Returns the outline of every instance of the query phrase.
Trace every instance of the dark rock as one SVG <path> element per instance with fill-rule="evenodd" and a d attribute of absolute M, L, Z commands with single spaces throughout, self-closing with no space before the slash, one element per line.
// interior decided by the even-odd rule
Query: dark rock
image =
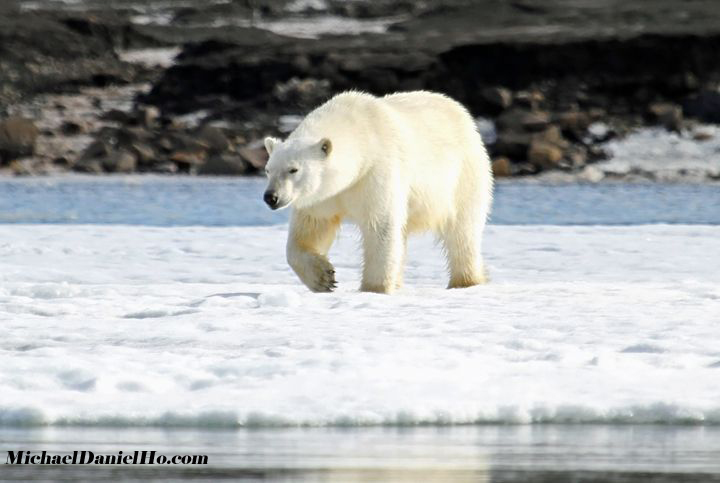
<path fill-rule="evenodd" d="M 189 152 L 195 153 L 199 152 L 203 152 L 207 150 L 208 146 L 195 135 L 188 132 L 178 130 L 173 132 L 167 132 L 166 137 L 170 142 L 172 151 Z"/>
<path fill-rule="evenodd" d="M 546 128 L 550 122 L 549 115 L 544 112 L 535 112 L 518 109 L 512 109 L 506 111 L 497 118 L 496 123 L 498 129 L 503 130 L 508 130 L 516 132 L 531 132 L 540 131 Z"/>
<path fill-rule="evenodd" d="M 0 122 L 0 163 L 8 163 L 17 158 L 30 156 L 34 153 L 35 145 L 39 132 L 33 120 L 16 117 L 12 117 Z"/>
<path fill-rule="evenodd" d="M 514 103 L 518 106 L 526 109 L 533 110 L 537 110 L 540 108 L 540 104 L 545 100 L 544 96 L 541 92 L 537 91 L 520 91 L 515 94 L 514 99 Z"/>
<path fill-rule="evenodd" d="M 481 92 L 482 99 L 485 101 L 491 113 L 499 113 L 511 106 L 513 98 L 512 92 L 506 88 L 500 87 L 486 87 Z"/>
<path fill-rule="evenodd" d="M 207 148 L 209 154 L 215 154 L 223 152 L 230 148 L 230 142 L 222 129 L 209 125 L 205 125 L 200 128 L 197 133 L 197 140 Z"/>
<path fill-rule="evenodd" d="M 331 0 L 329 3 L 329 9 L 331 13 L 345 17 L 360 18 L 364 19 L 386 17 L 403 15 L 418 14 L 432 7 L 428 5 L 424 2 L 419 2 L 407 0 L 393 1 L 384 1 L 350 2 L 342 0 Z"/>
<path fill-rule="evenodd" d="M 106 121 L 115 122 L 122 124 L 130 124 L 133 120 L 132 114 L 121 110 L 113 109 L 103 114 L 101 118 Z"/>
<path fill-rule="evenodd" d="M 596 145 L 588 146 L 587 155 L 588 162 L 595 162 L 609 159 L 609 154 L 601 147 Z"/>
<path fill-rule="evenodd" d="M 79 159 L 79 162 L 83 162 L 91 160 L 96 160 L 107 157 L 111 151 L 111 147 L 105 141 L 101 140 L 94 141 L 84 150 Z"/>
<path fill-rule="evenodd" d="M 467 105 L 476 114 L 489 105 L 479 86 L 501 86 L 518 92 L 514 101 L 529 110 L 546 109 L 569 111 L 575 102 L 584 106 L 627 111 L 638 109 L 631 99 L 645 85 L 653 95 L 658 92 L 677 93 L 693 84 L 678 82 L 678 75 L 695 77 L 699 86 L 720 75 L 716 54 L 720 46 L 720 12 L 710 0 L 685 1 L 681 8 L 667 0 L 659 0 L 663 6 L 651 8 L 637 3 L 619 9 L 610 2 L 551 2 L 540 7 L 524 2 L 503 2 L 480 0 L 473 2 L 417 2 L 424 14 L 400 23 L 390 33 L 337 36 L 314 39 L 290 39 L 249 28 L 237 35 L 187 43 L 176 64 L 165 71 L 145 100 L 161 107 L 164 113 L 185 113 L 208 107 L 241 113 L 248 108 L 281 109 L 286 89 L 293 86 L 292 79 L 316 79 L 329 81 L 329 94 L 353 87 L 381 95 L 397 89 L 418 88 L 443 91 Z M 672 7 L 684 20 L 659 12 Z M 644 19 L 639 29 L 638 18 Z"/>
<path fill-rule="evenodd" d="M 704 122 L 711 123 L 720 123 L 720 91 L 704 91 L 684 101 L 682 106 L 684 115 L 688 117 L 692 117 Z"/>
<path fill-rule="evenodd" d="M 520 133 L 509 131 L 505 131 L 500 133 L 493 147 L 494 154 L 508 157 L 514 160 L 526 160 L 528 151 L 531 141 L 531 135 L 524 133 Z"/>
<path fill-rule="evenodd" d="M 211 156 L 206 163 L 202 165 L 198 171 L 198 174 L 203 175 L 243 175 L 247 170 L 247 166 L 245 162 L 240 156 L 232 154 L 226 153 L 224 154 Z"/>
<path fill-rule="evenodd" d="M 114 141 L 115 144 L 124 147 L 129 148 L 134 144 L 140 142 L 150 142 L 154 136 L 153 132 L 141 126 L 134 125 L 136 126 L 124 126 L 117 130 L 110 136 Z"/>
<path fill-rule="evenodd" d="M 79 123 L 72 121 L 64 121 L 61 126 L 60 130 L 64 135 L 71 136 L 75 136 L 81 134 L 85 131 L 85 127 Z"/>
<path fill-rule="evenodd" d="M 30 12 L 8 12 L 0 15 L 0 70 L 2 74 L 0 94 L 0 104 L 8 104 L 23 100 L 37 93 L 89 86 L 106 85 L 112 83 L 125 83 L 134 78 L 137 72 L 135 66 L 122 62 L 115 53 L 112 42 L 103 35 L 83 34 L 70 27 L 61 19 Z"/>

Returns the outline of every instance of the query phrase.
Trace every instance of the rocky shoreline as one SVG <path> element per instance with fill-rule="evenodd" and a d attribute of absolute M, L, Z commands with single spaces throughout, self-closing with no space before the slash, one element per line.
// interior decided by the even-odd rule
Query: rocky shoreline
<path fill-rule="evenodd" d="M 711 0 L 638 2 L 629 6 L 615 0 L 606 0 L 580 6 L 560 0 L 401 2 L 296 1 L 292 2 L 239 1 L 141 10 L 129 0 L 112 9 L 90 0 L 83 11 L 59 7 L 53 2 L 31 10 L 20 0 L 0 11 L 0 173 L 27 175 L 73 171 L 89 173 L 122 173 L 141 172 L 234 175 L 257 174 L 266 162 L 261 140 L 266 135 L 286 135 L 306 112 L 338 91 L 359 88 L 379 95 L 399 90 L 426 89 L 444 92 L 464 103 L 477 116 L 498 176 L 526 176 L 552 172 L 579 173 L 610 156 L 604 145 L 642 127 L 657 126 L 703 143 L 712 135 L 700 128 L 704 123 L 720 123 L 720 62 L 720 11 Z M 709 180 L 720 174 L 720 154 L 716 170 L 708 169 Z M 334 35 L 337 28 L 356 29 L 352 34 Z"/>

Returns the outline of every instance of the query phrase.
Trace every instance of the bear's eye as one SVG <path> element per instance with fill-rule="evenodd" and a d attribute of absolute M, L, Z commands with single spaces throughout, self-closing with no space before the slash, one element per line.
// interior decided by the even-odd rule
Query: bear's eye
<path fill-rule="evenodd" d="M 293 174 L 298 172 L 298 168 L 290 168 L 288 171 L 288 173 Z"/>

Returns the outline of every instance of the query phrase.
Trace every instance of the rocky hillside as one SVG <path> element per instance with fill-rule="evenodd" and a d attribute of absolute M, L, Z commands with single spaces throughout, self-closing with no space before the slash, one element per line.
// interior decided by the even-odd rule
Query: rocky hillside
<path fill-rule="evenodd" d="M 61 158 L 55 165 L 86 172 L 141 171 L 238 174 L 257 172 L 264 161 L 260 140 L 266 134 L 285 135 L 305 112 L 335 93 L 347 89 L 363 89 L 380 95 L 399 90 L 426 89 L 444 92 L 465 103 L 474 115 L 493 120 L 495 130 L 485 133 L 497 175 L 529 175 L 549 170 L 575 171 L 606 156 L 602 143 L 640 126 L 660 125 L 669 130 L 691 134 L 696 122 L 720 123 L 720 64 L 715 60 L 720 49 L 720 11 L 713 0 L 579 1 L 563 0 L 452 0 L 444 2 L 234 2 L 163 10 L 168 22 L 140 23 L 134 7 L 108 9 L 89 1 L 92 12 L 44 11 L 3 14 L 3 75 L 0 82 L 3 103 L 16 103 L 36 94 L 115 84 L 144 84 L 130 109 L 101 112 L 78 133 L 90 138 L 81 152 L 15 165 L 19 172 L 43 171 L 36 167 Z M 176 62 L 167 69 L 126 63 L 116 52 L 133 47 L 181 46 Z M 33 149 L 3 149 L 15 141 L 0 124 L 0 155 L 5 165 L 33 155 Z M 337 25 L 355 33 L 337 35 Z"/>

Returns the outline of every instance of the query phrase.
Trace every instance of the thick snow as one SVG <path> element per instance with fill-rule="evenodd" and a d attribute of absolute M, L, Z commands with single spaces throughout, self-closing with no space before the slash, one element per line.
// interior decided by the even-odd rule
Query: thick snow
<path fill-rule="evenodd" d="M 652 177 L 661 180 L 691 179 L 704 180 L 710 177 L 720 177 L 720 129 L 716 126 L 704 126 L 695 133 L 687 132 L 679 134 L 660 128 L 646 128 L 631 134 L 625 138 L 607 143 L 606 147 L 612 155 L 611 159 L 595 166 L 607 175 L 623 176 L 635 173 Z M 710 138 L 703 141 L 694 140 L 693 136 L 700 133 Z"/>
<path fill-rule="evenodd" d="M 218 228 L 66 225 L 0 225 L 0 425 L 68 424 L 221 426 L 293 424 L 326 425 L 504 422 L 687 422 L 720 423 L 720 256 L 720 226 L 655 225 L 618 227 L 490 226 L 485 247 L 492 281 L 488 286 L 447 292 L 442 256 L 430 237 L 411 240 L 404 291 L 394 296 L 357 293 L 359 256 L 357 234 L 348 226 L 330 255 L 338 271 L 339 290 L 331 294 L 311 294 L 301 286 L 284 261 L 285 226 Z"/>
<path fill-rule="evenodd" d="M 670 132 L 663 128 L 642 128 L 624 137 L 604 143 L 603 147 L 609 155 L 611 159 L 586 166 L 584 170 L 576 172 L 549 171 L 540 175 L 540 179 L 554 181 L 581 181 L 598 182 L 604 179 L 622 179 L 626 181 L 641 180 L 651 180 L 673 182 L 703 182 L 720 179 L 720 126 L 704 125 L 683 133 Z M 609 128 L 603 124 L 597 123 L 590 126 L 590 134 L 602 138 Z M 698 141 L 696 137 L 706 138 Z"/>

